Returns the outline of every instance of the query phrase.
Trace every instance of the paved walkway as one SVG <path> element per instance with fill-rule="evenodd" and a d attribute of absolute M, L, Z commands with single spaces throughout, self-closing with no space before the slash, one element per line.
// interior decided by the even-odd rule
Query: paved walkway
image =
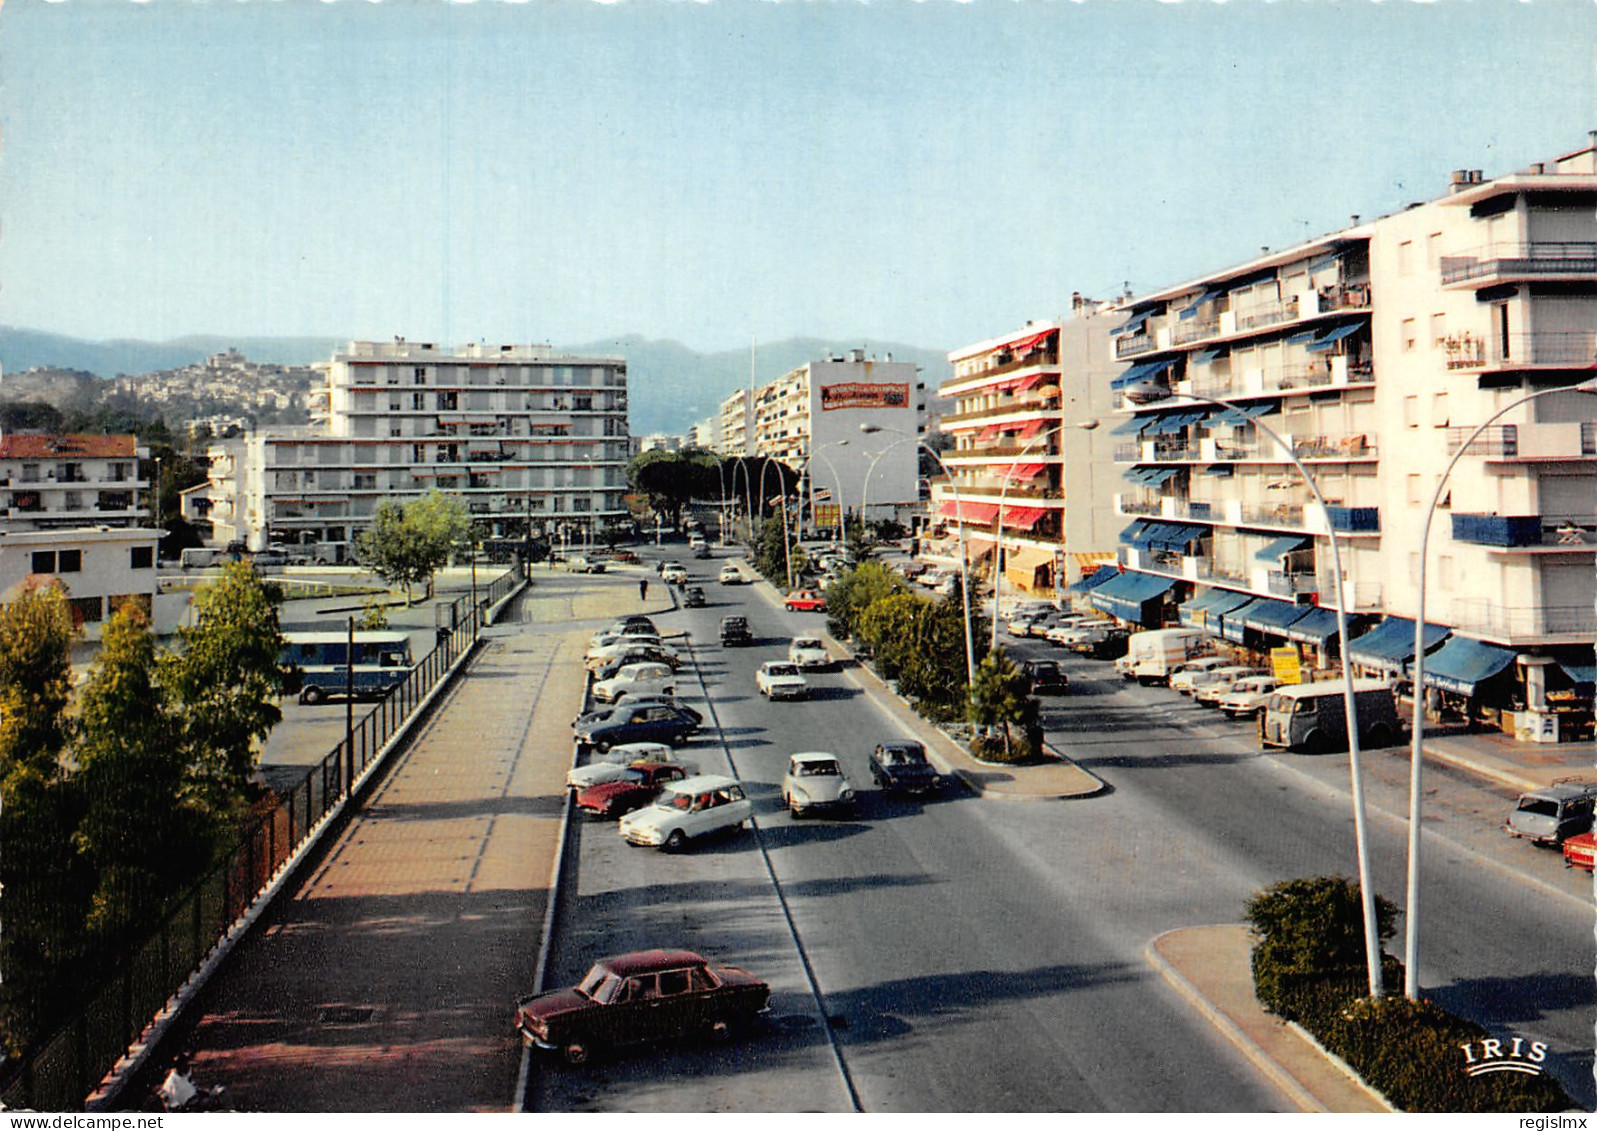
<path fill-rule="evenodd" d="M 568 723 L 580 705 L 586 677 L 580 662 L 591 629 L 570 622 L 640 611 L 636 585 L 540 573 L 409 748 L 402 753 L 301 886 L 280 904 L 202 996 L 192 1039 L 196 1080 L 222 1085 L 245 1111 L 509 1111 L 522 1050 L 510 1024 L 514 998 L 531 989 L 566 801 L 563 776 L 572 759 Z M 649 612 L 671 607 L 664 586 Z"/>

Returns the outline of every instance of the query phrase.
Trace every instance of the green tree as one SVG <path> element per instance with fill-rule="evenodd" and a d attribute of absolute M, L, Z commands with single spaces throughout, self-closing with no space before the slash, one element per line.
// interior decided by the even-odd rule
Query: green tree
<path fill-rule="evenodd" d="M 1037 726 L 1038 704 L 1028 693 L 1026 677 L 1001 649 L 986 655 L 978 666 L 974 685 L 970 688 L 968 716 L 971 723 L 990 732 L 996 728 L 997 735 L 973 742 L 973 750 L 988 761 L 1013 761 L 1030 759 L 1040 753 L 1040 733 Z M 1022 730 L 1022 741 L 1016 742 L 1012 730 L 1017 727 Z"/>
<path fill-rule="evenodd" d="M 683 509 L 696 500 L 719 500 L 722 487 L 721 460 L 715 453 L 694 449 L 675 452 L 656 449 L 641 453 L 632 460 L 627 469 L 628 483 L 632 490 L 646 496 L 651 512 L 658 514 L 672 530 L 680 527 Z"/>
<path fill-rule="evenodd" d="M 781 516 L 767 518 L 760 528 L 754 555 L 756 569 L 774 585 L 785 590 L 788 574 L 788 563 L 791 559 L 795 578 L 802 572 L 805 560 L 794 530 L 790 529 L 784 541 L 784 523 Z"/>
<path fill-rule="evenodd" d="M 239 818 L 248 803 L 248 788 L 256 757 L 255 746 L 283 717 L 276 701 L 283 692 L 285 675 L 278 664 L 283 645 L 277 608 L 260 578 L 246 563 L 231 563 L 217 581 L 201 589 L 194 598 L 194 626 L 179 629 L 181 651 L 162 655 L 158 662 L 158 682 L 172 709 L 174 737 L 190 770 L 189 789 L 195 800 L 217 817 Z"/>
<path fill-rule="evenodd" d="M 221 827 L 184 795 L 190 771 L 183 747 L 175 741 L 164 689 L 158 683 L 156 646 L 143 611 L 126 603 L 104 625 L 100 651 L 79 697 L 77 738 L 72 751 L 86 810 L 72 839 L 97 881 L 86 920 L 90 933 L 113 945 L 156 918 L 170 895 L 211 861 Z"/>
<path fill-rule="evenodd" d="M 404 585 L 407 603 L 411 603 L 413 586 L 424 584 L 430 588 L 433 575 L 448 562 L 452 549 L 464 539 L 470 529 L 470 520 L 464 504 L 458 499 L 434 490 L 401 506 L 389 501 L 379 504 L 372 524 L 357 535 L 354 550 L 355 561 L 391 585 Z"/>
<path fill-rule="evenodd" d="M 915 654 L 918 649 L 917 635 L 921 630 L 929 602 L 905 590 L 890 590 L 887 595 L 870 602 L 856 618 L 856 637 L 870 649 L 878 670 L 884 679 L 899 680 L 906 665 L 916 662 Z M 828 590 L 828 608 L 831 608 L 831 590 Z"/>
<path fill-rule="evenodd" d="M 911 592 L 908 584 L 900 575 L 877 562 L 861 562 L 826 589 L 828 631 L 840 640 L 856 636 L 861 615 L 873 603 L 890 595 Z"/>

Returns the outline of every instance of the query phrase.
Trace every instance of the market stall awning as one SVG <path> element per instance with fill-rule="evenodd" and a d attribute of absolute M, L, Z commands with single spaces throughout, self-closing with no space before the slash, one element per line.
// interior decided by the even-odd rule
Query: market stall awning
<path fill-rule="evenodd" d="M 1029 547 L 1023 547 L 1006 551 L 1004 558 L 1004 569 L 1005 577 L 1015 584 L 1028 590 L 1036 587 L 1038 571 L 1046 566 L 1051 567 L 1054 560 L 1053 552 Z"/>
<path fill-rule="evenodd" d="M 1244 640 L 1247 616 L 1259 602 L 1251 599 L 1229 611 L 1212 614 L 1210 620 L 1219 622 L 1220 634 L 1227 640 L 1240 643 Z"/>
<path fill-rule="evenodd" d="M 1202 627 L 1211 613 L 1222 608 L 1234 608 L 1247 601 L 1249 597 L 1229 590 L 1211 588 L 1193 597 L 1179 607 L 1178 616 L 1182 625 Z"/>
<path fill-rule="evenodd" d="M 1120 571 L 1116 567 L 1108 565 L 1101 565 L 1091 574 L 1081 578 L 1068 587 L 1070 592 L 1081 593 L 1087 593 L 1111 579 L 1120 575 Z"/>
<path fill-rule="evenodd" d="M 1517 651 L 1470 638 L 1451 636 L 1439 650 L 1425 659 L 1423 678 L 1425 686 L 1463 695 L 1473 695 L 1477 684 L 1497 674 L 1514 662 Z"/>
<path fill-rule="evenodd" d="M 1556 660 L 1557 666 L 1578 686 L 1584 685 L 1590 687 L 1597 683 L 1597 662 L 1561 658 Z"/>
<path fill-rule="evenodd" d="M 1089 603 L 1117 618 L 1143 623 L 1147 620 L 1147 604 L 1161 599 L 1174 585 L 1173 579 L 1132 571 L 1128 571 L 1097 586 L 1088 596 Z"/>
<path fill-rule="evenodd" d="M 1337 635 L 1338 628 L 1336 615 L 1333 610 L 1313 606 L 1308 612 L 1290 625 L 1287 630 L 1287 638 L 1292 641 L 1312 644 L 1322 649 L 1328 641 Z"/>
<path fill-rule="evenodd" d="M 1415 622 L 1408 618 L 1388 616 L 1370 631 L 1354 639 L 1347 650 L 1348 659 L 1355 664 L 1398 671 L 1414 654 Z M 1443 641 L 1451 631 L 1445 626 L 1426 623 L 1423 641 L 1427 652 Z"/>
<path fill-rule="evenodd" d="M 1284 637 L 1287 627 L 1308 613 L 1311 606 L 1301 606 L 1285 601 L 1262 598 L 1253 602 L 1243 617 L 1246 626 L 1261 632 Z"/>

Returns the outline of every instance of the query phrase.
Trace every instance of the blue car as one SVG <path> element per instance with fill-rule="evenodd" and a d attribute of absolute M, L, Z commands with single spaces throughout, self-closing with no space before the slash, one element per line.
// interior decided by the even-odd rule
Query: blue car
<path fill-rule="evenodd" d="M 677 706 L 659 703 L 629 705 L 624 703 L 599 719 L 583 721 L 574 731 L 578 744 L 603 752 L 614 746 L 639 742 L 656 742 L 682 745 L 701 723 L 695 714 Z"/>

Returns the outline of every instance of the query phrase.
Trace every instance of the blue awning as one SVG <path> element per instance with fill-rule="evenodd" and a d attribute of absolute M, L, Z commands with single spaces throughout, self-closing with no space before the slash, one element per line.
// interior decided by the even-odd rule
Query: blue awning
<path fill-rule="evenodd" d="M 1209 615 L 1221 609 L 1235 608 L 1249 600 L 1247 596 L 1230 590 L 1218 589 L 1210 589 L 1190 599 L 1179 608 L 1179 617 L 1182 624 L 1187 625 L 1205 621 Z"/>
<path fill-rule="evenodd" d="M 1219 357 L 1227 355 L 1229 351 L 1229 346 L 1220 345 L 1203 349 L 1195 357 L 1195 362 L 1206 364 L 1215 360 Z"/>
<path fill-rule="evenodd" d="M 1239 406 L 1235 409 L 1227 409 L 1212 416 L 1208 422 L 1212 426 L 1229 424 L 1234 425 L 1244 424 L 1276 410 L 1280 406 L 1278 401 L 1265 401 Z"/>
<path fill-rule="evenodd" d="M 1311 343 L 1315 338 L 1317 333 L 1313 330 L 1296 332 L 1285 339 L 1287 345 Z"/>
<path fill-rule="evenodd" d="M 1592 685 L 1597 684 L 1597 663 L 1588 663 L 1582 660 L 1556 659 L 1557 666 L 1577 685 Z"/>
<path fill-rule="evenodd" d="M 1161 599 L 1174 585 L 1174 580 L 1129 570 L 1095 588 L 1088 596 L 1089 603 L 1119 619 L 1141 622 L 1146 621 L 1147 603 Z"/>
<path fill-rule="evenodd" d="M 1101 565 L 1090 575 L 1079 580 L 1068 587 L 1068 591 L 1072 592 L 1083 593 L 1090 591 L 1114 577 L 1119 576 L 1120 571 L 1116 567 L 1105 565 Z"/>
<path fill-rule="evenodd" d="M 1211 614 L 1211 618 L 1219 621 L 1221 634 L 1225 639 L 1239 643 L 1244 640 L 1246 617 L 1260 601 L 1250 600 L 1248 602 L 1228 612 Z"/>
<path fill-rule="evenodd" d="M 1286 554 L 1301 548 L 1305 545 L 1307 540 L 1300 536 L 1285 536 L 1271 541 L 1258 551 L 1254 556 L 1255 561 L 1268 562 L 1278 561 Z"/>
<path fill-rule="evenodd" d="M 1311 611 L 1311 606 L 1301 606 L 1285 601 L 1261 598 L 1248 607 L 1243 618 L 1246 626 L 1262 632 L 1284 636 L 1287 627 Z"/>
<path fill-rule="evenodd" d="M 1377 667 L 1389 670 L 1398 670 L 1414 655 L 1415 622 L 1408 618 L 1389 616 L 1368 632 L 1354 639 L 1349 646 L 1347 654 L 1350 661 L 1370 667 Z M 1448 636 L 1450 630 L 1444 626 L 1426 623 L 1424 642 L 1427 653 Z"/>
<path fill-rule="evenodd" d="M 1286 635 L 1289 640 L 1313 644 L 1317 647 L 1323 648 L 1328 641 L 1337 635 L 1338 629 L 1336 613 L 1332 610 L 1313 606 L 1306 614 L 1295 621 L 1288 627 Z"/>
<path fill-rule="evenodd" d="M 1433 655 L 1427 655 L 1423 677 L 1425 686 L 1463 695 L 1473 695 L 1477 684 L 1499 673 L 1513 662 L 1517 654 L 1515 650 L 1464 637 L 1453 636 Z"/>
<path fill-rule="evenodd" d="M 1111 381 L 1111 388 L 1117 390 L 1132 384 L 1157 377 L 1174 365 L 1174 358 L 1140 363 L 1132 366 Z"/>
<path fill-rule="evenodd" d="M 1160 486 L 1179 473 L 1179 468 L 1164 467 L 1140 468 L 1132 474 L 1138 483 L 1147 486 Z"/>
<path fill-rule="evenodd" d="M 1119 532 L 1118 540 L 1120 543 L 1132 546 L 1141 546 L 1146 545 L 1148 533 L 1153 524 L 1147 520 L 1138 519 Z"/>
<path fill-rule="evenodd" d="M 1233 591 L 1223 591 L 1221 597 L 1217 599 L 1205 610 L 1200 610 L 1203 614 L 1201 627 L 1210 635 L 1221 636 L 1225 617 L 1242 609 L 1253 601 L 1252 595 Z"/>
<path fill-rule="evenodd" d="M 1156 418 L 1146 415 L 1130 417 L 1111 430 L 1111 434 L 1118 435 L 1124 435 L 1139 434 L 1150 424 L 1154 422 Z"/>
<path fill-rule="evenodd" d="M 1149 310 L 1136 315 L 1112 333 L 1119 336 L 1134 334 L 1140 331 L 1153 312 Z"/>
<path fill-rule="evenodd" d="M 1213 300 L 1226 292 L 1227 288 L 1222 285 L 1211 284 L 1188 305 L 1179 312 L 1180 319 L 1187 320 L 1195 317 L 1200 307 L 1204 304 Z"/>
<path fill-rule="evenodd" d="M 1336 328 L 1321 335 L 1306 348 L 1311 352 L 1324 352 L 1328 350 L 1336 343 L 1356 332 L 1364 323 L 1354 322 Z"/>

